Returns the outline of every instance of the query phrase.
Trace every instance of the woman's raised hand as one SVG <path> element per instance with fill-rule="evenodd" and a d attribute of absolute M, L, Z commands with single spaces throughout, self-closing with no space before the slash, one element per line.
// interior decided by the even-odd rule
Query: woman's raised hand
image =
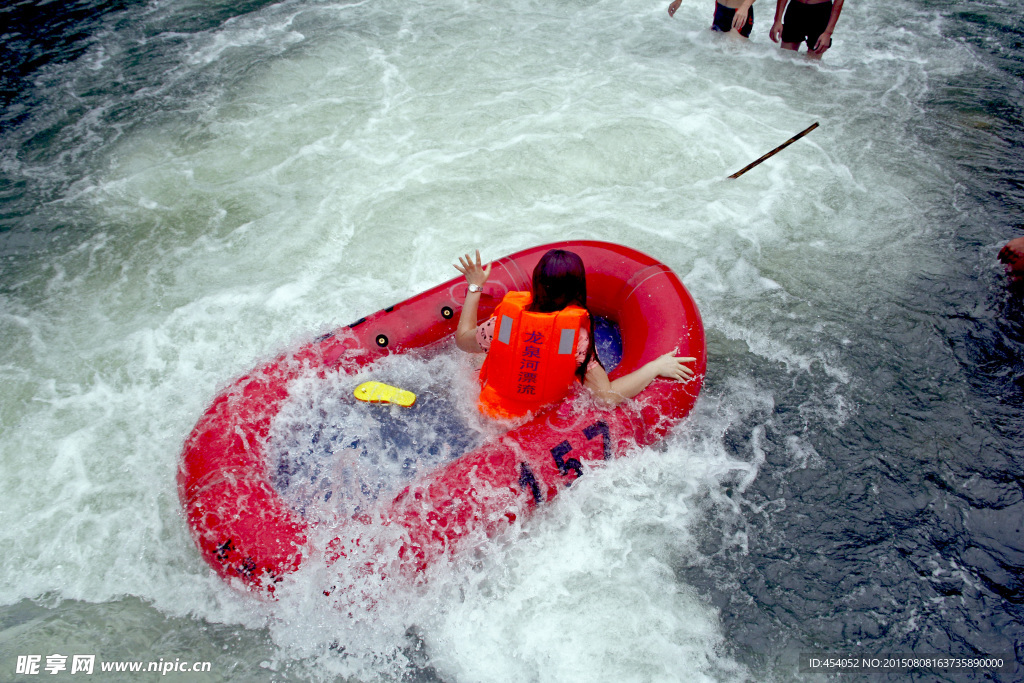
<path fill-rule="evenodd" d="M 492 262 L 487 264 L 485 268 L 482 264 L 479 250 L 475 251 L 475 261 L 467 254 L 459 259 L 460 264 L 453 267 L 465 276 L 469 284 L 481 286 L 485 283 L 490 274 L 492 266 Z"/>

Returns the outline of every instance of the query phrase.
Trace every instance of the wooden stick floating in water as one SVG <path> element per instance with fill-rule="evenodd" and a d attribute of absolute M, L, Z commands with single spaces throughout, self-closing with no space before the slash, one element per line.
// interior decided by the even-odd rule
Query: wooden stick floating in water
<path fill-rule="evenodd" d="M 816 122 L 791 138 L 771 151 L 745 167 L 739 171 L 729 176 L 730 180 L 737 178 L 749 170 L 758 165 L 772 156 L 818 127 L 820 123 Z"/>

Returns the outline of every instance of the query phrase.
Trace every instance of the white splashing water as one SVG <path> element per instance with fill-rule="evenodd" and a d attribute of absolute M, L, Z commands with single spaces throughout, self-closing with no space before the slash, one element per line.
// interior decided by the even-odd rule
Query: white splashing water
<path fill-rule="evenodd" d="M 864 334 L 845 314 L 897 294 L 906 274 L 927 265 L 943 235 L 930 232 L 924 199 L 943 192 L 950 178 L 913 136 L 932 79 L 974 68 L 967 48 L 942 38 L 937 17 L 905 3 L 864 3 L 846 8 L 832 49 L 820 65 L 782 54 L 766 39 L 771 8 L 759 6 L 753 41 L 737 44 L 707 32 L 712 7 L 687 2 L 670 21 L 662 3 L 324 2 L 297 0 L 273 5 L 194 33 L 174 32 L 175 18 L 200 9 L 178 2 L 155 2 L 111 27 L 84 58 L 49 69 L 37 84 L 47 105 L 4 139 L 4 165 L 56 196 L 32 212 L 40 220 L 68 226 L 24 253 L 10 247 L 0 295 L 1 461 L 0 602 L 107 605 L 174 635 L 173 652 L 213 660 L 224 681 L 237 666 L 251 679 L 388 679 L 410 670 L 452 681 L 743 680 L 750 675 L 729 650 L 714 607 L 678 577 L 678 567 L 710 561 L 705 548 L 744 547 L 744 493 L 763 460 L 755 428 L 737 450 L 725 435 L 735 425 L 769 421 L 776 387 L 750 370 L 759 366 L 814 387 L 805 409 L 811 427 L 845 421 L 855 372 L 843 359 L 847 345 Z M 457 255 L 478 247 L 488 259 L 538 243 L 583 238 L 624 242 L 673 266 L 698 300 L 708 330 L 711 364 L 696 413 L 663 444 L 593 472 L 541 513 L 433 574 L 427 585 L 374 587 L 376 609 L 352 617 L 322 597 L 323 567 L 307 566 L 271 604 L 223 584 L 198 557 L 179 509 L 174 477 L 184 437 L 220 387 L 279 352 L 450 278 Z M 398 367 L 399 376 L 444 384 L 448 373 L 463 392 L 472 382 L 464 359 Z M 724 178 L 816 120 L 821 128 L 736 182 Z M 55 121 L 66 121 L 38 163 L 13 151 Z M 786 437 L 794 469 L 821 464 L 803 433 Z M 6 634 L 10 647 L 69 649 L 60 630 L 49 641 Z M 102 650 L 101 658 L 154 659 L 168 655 L 151 643 L 147 652 Z M 301 425 L 303 404 L 313 413 L 325 387 L 312 387 L 287 418 Z M 96 617 L 79 637 L 100 651 L 104 621 Z M 129 94 L 116 87 L 126 72 L 142 82 Z M 718 538 L 701 531 L 712 517 Z"/>

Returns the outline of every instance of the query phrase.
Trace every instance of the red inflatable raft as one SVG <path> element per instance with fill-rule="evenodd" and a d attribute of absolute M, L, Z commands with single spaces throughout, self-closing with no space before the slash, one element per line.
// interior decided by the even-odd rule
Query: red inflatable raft
<path fill-rule="evenodd" d="M 391 539 L 380 565 L 413 573 L 444 554 L 457 551 L 464 540 L 491 534 L 558 493 L 584 472 L 586 462 L 601 461 L 657 441 L 692 409 L 700 390 L 706 366 L 705 338 L 698 308 L 678 278 L 667 266 L 630 248 L 603 242 L 581 241 L 538 246 L 495 261 L 480 304 L 480 320 L 485 318 L 508 290 L 529 290 L 532 270 L 542 254 L 554 247 L 576 251 L 586 264 L 589 309 L 619 327 L 622 357 L 611 378 L 627 373 L 673 348 L 679 355 L 696 357 L 696 376 L 686 384 L 658 378 L 636 398 L 608 411 L 589 401 L 568 402 L 545 409 L 525 423 L 423 476 L 374 511 L 330 526 L 334 541 L 313 548 L 310 539 L 325 536 L 285 502 L 271 484 L 265 450 L 271 423 L 288 397 L 288 382 L 310 371 L 351 374 L 387 355 L 451 344 L 467 285 L 460 277 L 343 327 L 271 362 L 234 382 L 215 399 L 186 440 L 178 474 L 179 498 L 203 559 L 221 576 L 273 591 L 273 584 L 299 567 L 305 557 L 324 553 L 333 561 L 349 556 L 357 546 L 372 547 L 371 524 L 387 527 Z"/>

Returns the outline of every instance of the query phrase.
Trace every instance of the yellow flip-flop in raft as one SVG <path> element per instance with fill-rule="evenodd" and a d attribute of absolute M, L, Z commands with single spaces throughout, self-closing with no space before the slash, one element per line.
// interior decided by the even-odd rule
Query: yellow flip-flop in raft
<path fill-rule="evenodd" d="M 376 381 L 370 381 L 360 384 L 354 391 L 355 397 L 359 400 L 371 403 L 393 403 L 405 407 L 412 407 L 416 400 L 416 395 L 408 391 Z"/>

